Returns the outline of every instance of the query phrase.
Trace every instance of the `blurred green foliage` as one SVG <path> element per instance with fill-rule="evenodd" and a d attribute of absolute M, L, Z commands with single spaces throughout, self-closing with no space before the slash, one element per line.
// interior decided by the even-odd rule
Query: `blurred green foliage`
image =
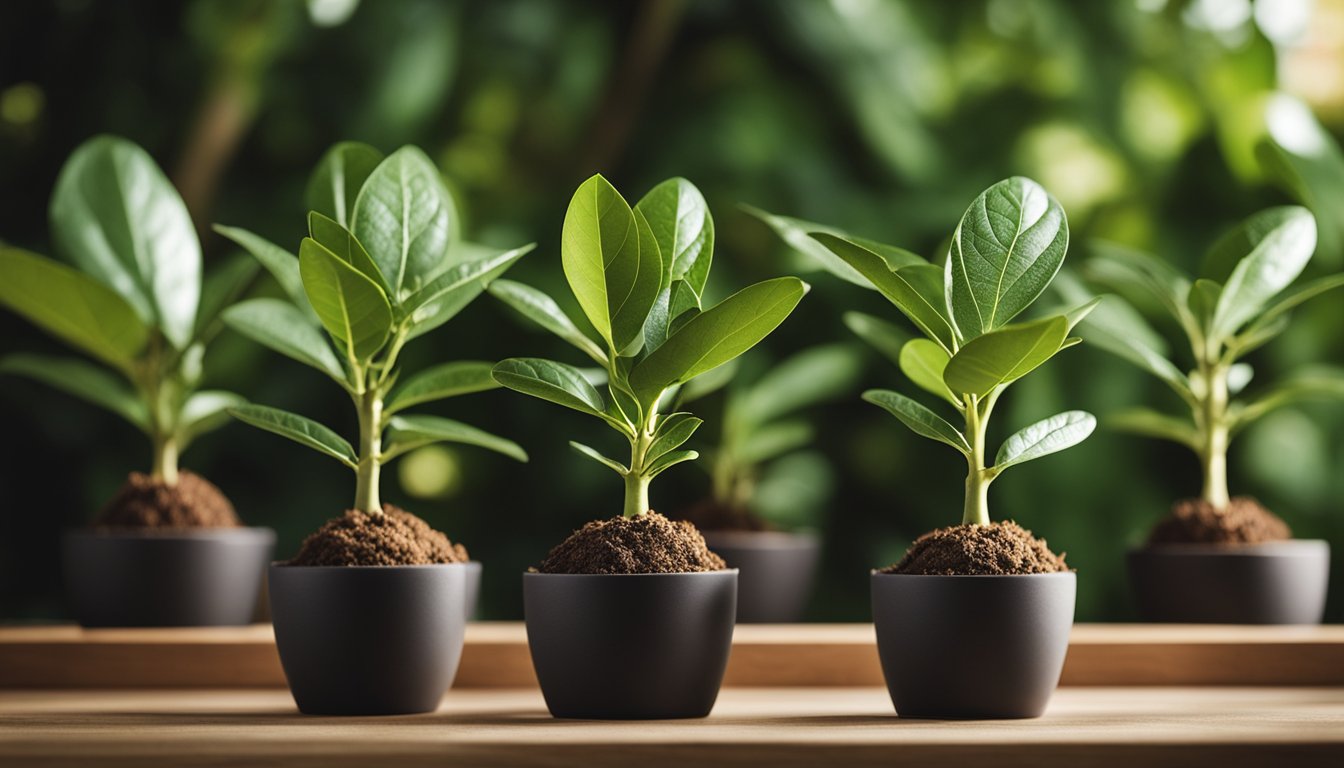
<path fill-rule="evenodd" d="M 1344 267 L 1344 165 L 1337 122 L 1323 127 L 1301 101 L 1278 90 L 1291 68 L 1294 3 L 1283 0 L 976 0 L 956 3 L 843 0 L 605 2 L 381 0 L 194 0 L 182 3 L 59 1 L 0 5 L 0 239 L 47 253 L 45 212 L 57 170 L 74 146 L 95 133 L 117 133 L 144 145 L 171 174 L 203 233 L 213 221 L 241 223 L 282 244 L 299 242 L 306 172 L 335 140 L 421 145 L 448 175 L 473 239 L 495 246 L 537 240 L 540 252 L 510 276 L 562 296 L 558 249 L 565 200 L 594 171 L 635 190 L 677 174 L 693 180 L 718 214 L 718 277 L 706 290 L 718 302 L 730 286 L 814 267 L 735 206 L 746 203 L 936 255 L 967 199 L 1013 173 L 1037 178 L 1068 210 L 1075 266 L 1096 237 L 1146 249 L 1192 271 L 1206 242 L 1253 210 L 1298 200 L 1318 214 L 1322 240 L 1306 279 Z M 1103 426 L 1080 448 L 1020 469 L 1015 481 L 994 489 L 994 509 L 1043 535 L 1079 569 L 1079 620 L 1130 618 L 1121 558 L 1175 498 L 1198 493 L 1198 465 L 1181 449 L 1107 430 L 1106 415 L 1132 405 L 1173 406 L 1159 384 L 1099 351 L 1082 348 L 1017 386 L 1001 406 L 1004 424 L 1029 423 L 1067 406 L 1097 413 Z M 551 431 L 605 448 L 600 426 L 504 391 L 438 409 L 518 439 L 533 457 L 530 468 L 482 452 L 445 449 L 406 460 L 385 493 L 465 543 L 486 566 L 484 614 L 492 619 L 520 616 L 518 573 L 584 520 L 618 513 L 619 493 Z M 58 531 L 85 522 L 126 475 L 149 461 L 137 435 L 113 418 L 27 382 L 0 378 L 0 415 L 10 437 L 0 449 L 0 611 L 6 617 L 61 616 Z M 814 619 L 859 620 L 868 617 L 867 569 L 893 561 L 913 537 L 956 516 L 962 462 L 878 417 L 855 395 L 818 407 L 814 451 L 830 460 L 835 482 L 822 527 L 827 543 Z M 1232 492 L 1254 494 L 1289 520 L 1300 537 L 1327 537 L 1344 552 L 1344 416 L 1335 405 L 1282 409 L 1247 431 L 1231 457 Z M 218 482 L 249 522 L 278 528 L 282 555 L 348 503 L 348 478 L 323 458 L 233 424 L 191 449 L 183 462 Z M 225 333 L 214 350 L 207 382 L 353 430 L 347 403 L 308 370 Z M 524 326 L 496 302 L 480 300 L 438 339 L 409 351 L 414 365 L 498 355 L 549 356 L 559 343 Z M 880 297 L 818 273 L 811 294 L 766 345 L 773 360 L 817 344 L 850 339 L 844 311 L 884 312 Z M 1305 307 L 1281 342 L 1249 360 L 1268 375 L 1304 362 L 1344 360 L 1340 302 L 1329 298 Z M 651 501 L 671 514 L 709 492 L 706 474 L 687 466 L 669 472 Z M 53 351 L 56 346 L 9 313 L 0 318 L 3 351 Z M 1340 41 L 1313 41 L 1312 59 L 1328 72 L 1342 69 Z M 895 373 L 871 354 L 859 387 L 890 386 Z M 1338 119 L 1344 95 L 1314 89 L 1320 113 Z M 1344 618 L 1344 569 L 1337 569 L 1328 617 Z M 207 265 L 234 253 L 223 239 L 205 236 Z M 1338 0 L 1318 0 L 1314 14 L 1344 15 Z"/>

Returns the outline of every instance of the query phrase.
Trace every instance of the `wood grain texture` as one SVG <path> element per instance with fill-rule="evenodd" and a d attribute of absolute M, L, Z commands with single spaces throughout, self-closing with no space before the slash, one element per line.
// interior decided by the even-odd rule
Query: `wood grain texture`
<path fill-rule="evenodd" d="M 882 688 L 815 688 L 726 689 L 709 719 L 641 722 L 558 721 L 549 717 L 537 690 L 467 690 L 450 692 L 436 713 L 411 717 L 327 718 L 299 716 L 286 692 L 273 689 L 218 691 L 0 691 L 0 765 L 187 766 L 270 764 L 299 767 L 468 765 L 477 766 L 641 766 L 731 765 L 962 766 L 990 761 L 996 768 L 1048 764 L 1096 766 L 1307 766 L 1344 764 L 1344 688 L 1076 688 L 1059 690 L 1045 716 L 1037 720 L 956 722 L 898 719 Z"/>
<path fill-rule="evenodd" d="M 249 687 L 284 686 L 284 680 L 269 625 L 237 628 L 86 630 L 68 626 L 0 628 L 0 688 Z M 1062 678 L 1062 685 L 1344 685 L 1344 627 L 1251 627 L 1148 625 L 1078 625 L 1074 630 Z M 725 686 L 877 686 L 883 683 L 871 624 L 820 624 L 816 625 L 745 625 L 737 627 Z M 536 683 L 521 623 L 477 623 L 469 626 L 456 688 L 533 687 Z"/>

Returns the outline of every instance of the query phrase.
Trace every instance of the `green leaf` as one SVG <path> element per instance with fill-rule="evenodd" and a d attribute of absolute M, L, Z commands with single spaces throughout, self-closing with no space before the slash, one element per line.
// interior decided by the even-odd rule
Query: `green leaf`
<path fill-rule="evenodd" d="M 384 408 L 384 414 L 389 415 L 418 404 L 493 389 L 499 386 L 492 376 L 493 363 L 477 361 L 456 361 L 437 365 L 420 372 L 403 382 L 392 391 Z"/>
<path fill-rule="evenodd" d="M 617 190 L 600 175 L 595 175 L 583 183 L 574 194 L 566 214 L 562 235 L 562 264 L 567 281 L 585 314 L 599 334 L 617 352 L 624 350 L 639 337 L 645 321 L 657 298 L 661 281 L 662 260 L 656 246 L 645 247 L 647 243 L 657 243 L 642 213 L 636 215 Z"/>
<path fill-rule="evenodd" d="M 1173 417 L 1145 408 L 1131 408 L 1107 416 L 1106 422 L 1109 427 L 1122 431 L 1176 442 L 1198 451 L 1199 436 L 1195 426 L 1186 418 Z"/>
<path fill-rule="evenodd" d="M 856 384 L 862 367 L 861 360 L 850 347 L 839 344 L 815 346 L 800 352 L 774 365 L 744 393 L 734 414 L 749 424 L 760 424 L 783 415 L 843 394 Z"/>
<path fill-rule="evenodd" d="M 52 234 L 59 251 L 87 274 L 115 290 L 134 307 L 144 321 L 155 325 L 176 348 L 184 349 L 192 340 L 201 288 L 201 252 L 195 229 L 180 195 L 145 151 L 127 140 L 104 135 L 86 141 L 71 155 L 58 177 L 50 207 Z"/>
<path fill-rule="evenodd" d="M 326 330 L 339 344 L 344 345 L 350 358 L 363 362 L 371 359 L 384 344 L 392 328 L 392 316 L 387 297 L 377 284 L 311 238 L 305 238 L 300 249 L 300 270 L 309 300 Z"/>
<path fill-rule="evenodd" d="M 1075 327 L 1089 316 L 1101 304 L 1103 297 L 1097 295 L 1085 303 L 1074 308 L 1063 312 L 1068 322 L 1068 329 L 1071 333 Z"/>
<path fill-rule="evenodd" d="M 1103 285 L 1122 291 L 1129 291 L 1144 295 L 1166 309 L 1170 315 L 1178 321 L 1188 334 L 1194 335 L 1198 323 L 1188 306 L 1190 292 L 1192 288 L 1190 280 L 1169 263 L 1145 252 L 1111 243 L 1100 242 L 1092 244 L 1093 257 L 1087 262 L 1085 269 L 1088 276 Z"/>
<path fill-rule="evenodd" d="M 993 470 L 996 474 L 1009 467 L 1046 456 L 1079 444 L 1093 432 L 1096 426 L 1096 419 L 1092 414 L 1081 411 L 1067 411 L 1035 423 L 1015 433 L 1004 442 L 997 453 Z"/>
<path fill-rule="evenodd" d="M 121 295 L 91 277 L 61 263 L 16 248 L 0 247 L 0 302 L 51 334 L 103 360 L 124 368 L 141 352 L 148 338 L 148 331 L 137 312 Z"/>
<path fill-rule="evenodd" d="M 304 292 L 298 258 L 287 250 L 249 231 L 217 224 L 213 227 L 216 232 L 234 242 L 246 250 L 273 276 L 291 300 L 307 314 L 311 314 L 311 310 Z M 317 320 L 314 314 L 312 319 Z"/>
<path fill-rule="evenodd" d="M 377 166 L 361 187 L 351 215 L 352 231 L 378 266 L 391 289 L 392 299 L 397 301 L 414 292 L 441 270 L 457 227 L 457 216 L 452 199 L 443 183 L 438 170 L 422 151 L 412 146 L 406 146 L 392 153 Z"/>
<path fill-rule="evenodd" d="M 374 282 L 391 298 L 391 288 L 377 265 L 352 233 L 336 221 L 317 211 L 310 211 L 308 219 L 311 238 Z"/>
<path fill-rule="evenodd" d="M 812 441 L 814 431 L 811 425 L 802 419 L 773 422 L 759 427 L 744 435 L 734 449 L 733 454 L 740 463 L 751 464 L 761 463 L 802 447 Z"/>
<path fill-rule="evenodd" d="M 714 243 L 714 225 L 708 206 L 699 190 L 685 178 L 671 178 L 657 185 L 638 202 L 634 209 L 644 214 L 659 248 L 665 270 L 669 276 L 668 284 L 681 280 L 698 302 L 702 298 L 711 263 Z"/>
<path fill-rule="evenodd" d="M 865 288 L 872 287 L 871 281 L 829 248 L 813 237 L 812 233 L 824 233 L 849 242 L 879 255 L 890 269 L 927 263 L 924 259 L 908 251 L 852 235 L 832 227 L 799 219 L 775 215 L 753 207 L 744 205 L 743 210 L 766 224 L 788 245 L 807 256 L 821 268 L 842 279 Z"/>
<path fill-rule="evenodd" d="M 960 338 L 970 339 L 1005 325 L 1035 300 L 1047 287 L 1063 263 L 1068 243 L 1068 221 L 1060 204 L 1037 183 L 1024 177 L 1012 177 L 994 185 L 978 196 L 963 216 L 953 237 L 948 265 L 949 305 Z"/>
<path fill-rule="evenodd" d="M 609 458 L 589 446 L 574 441 L 570 441 L 570 446 L 583 455 L 611 469 L 624 477 L 630 471 L 627 467 L 619 462 Z"/>
<path fill-rule="evenodd" d="M 320 160 L 308 182 L 306 192 L 307 207 L 333 219 L 343 227 L 350 228 L 354 205 L 360 190 L 366 180 L 383 160 L 384 156 L 380 151 L 368 145 L 356 142 L 341 142 L 331 147 Z"/>
<path fill-rule="evenodd" d="M 696 459 L 699 455 L 697 451 L 691 450 L 675 450 L 664 454 L 649 464 L 645 474 L 652 479 L 676 464 Z"/>
<path fill-rule="evenodd" d="M 914 432 L 924 437 L 950 445 L 964 454 L 969 454 L 971 449 L 963 434 L 946 421 L 921 404 L 896 392 L 887 390 L 868 390 L 862 396 L 864 400 L 884 408 Z"/>
<path fill-rule="evenodd" d="M 1246 346 L 1244 341 L 1251 339 L 1271 328 L 1296 307 L 1321 294 L 1344 285 L 1344 274 L 1337 274 L 1317 279 L 1304 284 L 1295 289 L 1281 294 L 1232 341 L 1231 345 L 1241 350 Z"/>
<path fill-rule="evenodd" d="M 909 333 L 886 321 L 871 315 L 852 311 L 843 313 L 843 322 L 851 331 L 890 360 L 894 364 L 898 365 L 902 348 L 912 337 Z"/>
<path fill-rule="evenodd" d="M 306 321 L 306 316 L 295 306 L 281 299 L 252 299 L 229 308 L 222 314 L 225 324 L 242 335 L 279 353 L 317 369 L 344 385 L 346 381 L 345 371 L 319 330 Z"/>
<path fill-rule="evenodd" d="M 608 420 L 605 404 L 600 394 L 587 380 L 579 369 L 562 363 L 536 358 L 511 358 L 498 362 L 491 371 L 494 379 L 504 387 Z"/>
<path fill-rule="evenodd" d="M 1108 295 L 1087 320 L 1082 323 L 1083 338 L 1089 343 L 1126 360 L 1163 381 L 1188 402 L 1194 402 L 1189 378 L 1165 357 L 1165 343 L 1134 309 L 1118 296 Z"/>
<path fill-rule="evenodd" d="M 450 442 L 473 445 L 497 452 L 521 462 L 529 460 L 526 452 L 514 442 L 460 422 L 436 416 L 424 415 L 393 416 L 389 421 L 388 445 L 383 454 L 383 460 L 388 461 L 411 450 L 437 442 Z"/>
<path fill-rule="evenodd" d="M 669 386 L 687 381 L 735 358 L 764 339 L 790 314 L 807 290 L 806 284 L 794 277 L 784 277 L 761 282 L 743 289 L 692 319 L 661 346 L 635 365 L 628 379 L 635 394 L 645 406 L 654 403 Z"/>
<path fill-rule="evenodd" d="M 236 394 L 220 390 L 203 390 L 195 392 L 187 398 L 182 407 L 176 432 L 180 449 L 184 449 L 197 437 L 220 427 L 229 421 L 230 409 L 246 405 L 248 400 Z"/>
<path fill-rule="evenodd" d="M 1246 323 L 1259 315 L 1264 305 L 1293 282 L 1306 266 L 1316 246 L 1316 223 L 1311 213 L 1304 208 L 1291 206 L 1268 209 L 1253 216 L 1221 241 L 1215 249 L 1239 250 L 1249 246 L 1249 253 L 1239 261 L 1227 279 L 1214 312 L 1213 329 L 1217 337 L 1230 336 Z"/>
<path fill-rule="evenodd" d="M 681 403 L 690 402 L 702 398 L 727 386 L 735 377 L 739 367 L 739 360 L 732 360 L 683 384 L 677 392 L 677 401 Z"/>
<path fill-rule="evenodd" d="M 513 266 L 520 258 L 533 250 L 536 244 L 529 244 L 522 247 L 509 250 L 489 250 L 483 255 L 452 267 L 432 280 L 406 300 L 406 309 L 412 324 L 411 339 L 448 321 L 468 305 L 488 287 L 493 280 Z"/>
<path fill-rule="evenodd" d="M 501 279 L 490 283 L 489 292 L 501 300 L 528 319 L 579 349 L 600 364 L 606 365 L 606 355 L 600 347 L 578 328 L 564 311 L 545 293 L 524 284 Z"/>
<path fill-rule="evenodd" d="M 653 460 L 677 448 L 686 442 L 702 424 L 703 420 L 688 413 L 680 412 L 663 417 L 658 427 L 653 441 L 650 445 L 646 455 L 646 460 Z"/>
<path fill-rule="evenodd" d="M 104 408 L 122 417 L 141 430 L 148 431 L 148 416 L 145 403 L 125 379 L 84 360 L 76 358 L 62 358 L 20 353 L 0 359 L 0 374 L 20 375 L 35 380 Z"/>
<path fill-rule="evenodd" d="M 256 261 L 241 254 L 234 254 L 208 273 L 204 278 L 193 338 L 198 340 L 207 339 L 216 331 L 220 314 L 243 294 L 256 276 L 258 268 Z"/>
<path fill-rule="evenodd" d="M 1222 290 L 1222 286 L 1212 280 L 1201 278 L 1196 280 L 1188 294 L 1187 305 L 1193 317 L 1206 336 L 1212 329 L 1212 322 L 1218 300 Z"/>
<path fill-rule="evenodd" d="M 1063 315 L 1025 323 L 1003 326 L 971 339 L 946 364 L 943 379 L 947 386 L 954 392 L 984 396 L 997 387 L 1018 379 L 1045 362 L 1060 350 L 1068 334 L 1068 319 Z"/>
<path fill-rule="evenodd" d="M 1233 430 L 1238 431 L 1259 418 L 1278 408 L 1308 400 L 1344 400 L 1344 369 L 1324 366 L 1317 366 L 1296 374 L 1235 410 L 1233 416 Z"/>
<path fill-rule="evenodd" d="M 886 297 L 926 335 L 950 351 L 953 347 L 953 330 L 947 311 L 944 269 L 928 264 L 920 264 L 902 267 L 893 271 L 879 254 L 854 242 L 824 233 L 814 233 L 814 238 L 863 276 L 868 283 Z"/>
<path fill-rule="evenodd" d="M 358 458 L 351 444 L 328 428 L 308 418 L 278 409 L 259 405 L 245 405 L 229 409 L 229 413 L 241 421 L 264 430 L 283 436 L 333 458 L 352 469 L 357 468 Z"/>
<path fill-rule="evenodd" d="M 910 341 L 902 347 L 898 360 L 898 364 L 903 373 L 915 384 L 926 391 L 936 395 L 960 409 L 965 406 L 952 392 L 944 381 L 944 372 L 950 359 L 946 351 L 934 341 L 916 338 Z"/>

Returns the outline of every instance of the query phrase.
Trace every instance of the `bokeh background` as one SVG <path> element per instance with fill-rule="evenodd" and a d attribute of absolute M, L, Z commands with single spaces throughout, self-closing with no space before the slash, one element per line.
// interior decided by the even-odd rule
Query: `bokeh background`
<path fill-rule="evenodd" d="M 738 207 L 743 203 L 828 224 L 934 255 L 978 191 L 1010 173 L 1036 177 L 1065 204 L 1073 234 L 1069 263 L 1085 261 L 1089 239 L 1106 238 L 1150 249 L 1190 269 L 1218 232 L 1263 206 L 1302 201 L 1318 214 L 1322 237 L 1311 275 L 1344 269 L 1344 3 L 1339 0 L 892 1 L 878 0 L 677 1 L 193 0 L 182 2 L 62 0 L 0 4 L 0 238 L 47 254 L 46 207 L 58 169 L 73 147 L 97 132 L 119 133 L 146 146 L 179 186 L 203 234 L 207 265 L 232 253 L 228 242 L 207 232 L 212 221 L 245 226 L 290 246 L 304 234 L 303 182 L 325 147 L 342 138 L 371 142 L 386 151 L 414 142 L 439 163 L 462 206 L 472 239 L 498 245 L 540 243 L 509 277 L 562 293 L 558 245 L 563 212 L 575 185 L 600 170 L 633 200 L 663 177 L 684 174 L 704 190 L 716 217 L 718 241 L 710 298 L 769 275 L 816 271 Z M 1079 569 L 1079 620 L 1130 619 L 1122 557 L 1175 498 L 1198 493 L 1197 463 L 1182 448 L 1105 430 L 1105 414 L 1141 402 L 1176 407 L 1159 382 L 1084 346 L 1017 384 L 999 408 L 992 441 L 1066 406 L 1099 413 L 1104 427 L 1078 449 L 1015 470 L 993 486 L 992 513 L 1032 528 Z M 447 402 L 436 409 L 520 441 L 533 455 L 530 465 L 451 446 L 412 457 L 385 474 L 385 497 L 419 513 L 486 562 L 485 616 L 520 617 L 519 573 L 585 520 L 619 513 L 620 483 L 566 447 L 567 438 L 619 450 L 595 421 L 502 390 Z M 812 619 L 866 620 L 868 568 L 892 562 L 916 534 L 959 520 L 963 461 L 951 451 L 916 437 L 856 397 L 862 387 L 905 385 L 891 364 L 866 351 L 856 391 L 814 410 L 817 455 L 827 460 L 815 520 L 827 543 Z M 115 417 L 24 380 L 0 379 L 0 615 L 9 620 L 62 617 L 59 532 L 89 520 L 127 474 L 149 464 L 146 441 Z M 1282 410 L 1245 433 L 1232 451 L 1232 491 L 1253 494 L 1287 518 L 1299 536 L 1327 538 L 1344 551 L 1344 405 L 1322 404 Z M 276 527 L 284 556 L 311 530 L 349 505 L 354 479 L 338 464 L 289 442 L 234 423 L 195 444 L 183 462 L 221 485 L 249 523 Z M 226 333 L 207 360 L 209 382 L 353 431 L 348 399 L 320 375 Z M 403 355 L 409 368 L 447 359 L 539 355 L 578 362 L 566 346 L 521 324 L 488 296 Z M 815 344 L 851 338 L 839 318 L 849 308 L 900 319 L 878 296 L 815 272 L 812 293 L 762 351 L 776 359 Z M 1344 362 L 1344 299 L 1337 294 L 1308 305 L 1285 337 L 1252 357 L 1263 381 L 1306 361 Z M 672 514 L 706 494 L 707 473 L 685 464 L 654 483 L 653 506 Z M 8 312 L 0 316 L 0 353 L 58 347 Z M 1344 568 L 1336 568 L 1329 618 L 1344 619 Z M 719 406 L 712 396 L 698 407 L 711 419 Z"/>

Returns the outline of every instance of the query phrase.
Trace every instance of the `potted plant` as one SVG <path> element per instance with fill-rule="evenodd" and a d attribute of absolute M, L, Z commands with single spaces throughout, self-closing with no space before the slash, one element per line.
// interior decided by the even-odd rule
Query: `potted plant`
<path fill-rule="evenodd" d="M 1229 495 L 1226 454 L 1234 436 L 1275 408 L 1309 397 L 1344 397 L 1344 376 L 1336 369 L 1306 370 L 1252 397 L 1242 395 L 1253 374 L 1244 357 L 1281 334 L 1289 325 L 1291 310 L 1309 299 L 1344 284 L 1344 275 L 1331 275 L 1293 287 L 1316 248 L 1316 221 L 1302 207 L 1279 207 L 1257 213 L 1216 242 L 1205 257 L 1199 278 L 1192 280 L 1167 263 L 1149 255 L 1116 247 L 1102 247 L 1087 266 L 1094 281 L 1160 308 L 1179 332 L 1192 367 L 1187 374 L 1171 357 L 1166 343 L 1126 299 L 1110 294 L 1082 329 L 1087 340 L 1129 361 L 1168 385 L 1187 409 L 1181 417 L 1141 407 L 1114 415 L 1109 421 L 1118 428 L 1179 443 L 1191 449 L 1200 461 L 1204 485 L 1200 497 L 1176 502 L 1167 517 L 1154 526 L 1145 545 L 1128 554 L 1130 580 L 1141 616 L 1150 621 L 1299 624 L 1322 621 L 1329 571 L 1329 546 L 1324 540 L 1293 540 L 1288 525 L 1253 498 Z"/>
<path fill-rule="evenodd" d="M 600 174 L 585 181 L 572 198 L 564 222 L 560 255 L 567 282 L 597 338 L 580 329 L 548 296 L 517 283 L 496 282 L 490 290 L 528 317 L 585 352 L 605 373 L 606 397 L 573 366 L 536 358 L 507 359 L 494 366 L 494 377 L 501 385 L 599 418 L 628 441 L 631 456 L 624 464 L 582 444 L 571 443 L 577 451 L 619 474 L 625 489 L 622 515 L 589 523 L 552 550 L 537 569 L 524 575 L 524 609 L 531 655 L 548 706 L 553 716 L 626 719 L 703 717 L 713 707 L 730 649 L 734 620 L 737 571 L 726 568 L 690 523 L 671 521 L 649 509 L 649 484 L 656 475 L 698 455 L 681 447 L 703 421 L 687 412 L 664 412 L 675 388 L 730 361 L 762 340 L 789 315 L 807 289 L 796 277 L 759 282 L 702 311 L 703 292 L 712 254 L 710 216 L 700 193 L 683 178 L 662 182 L 632 208 Z"/>
<path fill-rule="evenodd" d="M 677 409 L 726 385 L 718 440 L 708 454 L 711 495 L 688 509 L 683 516 L 701 530 L 710 549 L 739 571 L 737 622 L 782 623 L 798 621 L 809 597 L 820 553 L 820 507 L 831 481 L 829 466 L 821 455 L 804 449 L 813 439 L 813 426 L 797 412 L 847 391 L 857 382 L 861 360 L 848 345 L 832 344 L 807 349 L 767 368 L 763 358 L 742 358 L 746 363 L 761 362 L 759 366 L 729 364 L 684 386 L 678 394 Z"/>
<path fill-rule="evenodd" d="M 1093 431 L 1096 419 L 1080 410 L 1061 413 L 1022 429 L 1002 443 L 991 464 L 986 445 L 988 423 L 997 402 L 1009 385 L 1078 341 L 1069 332 L 1096 304 L 1095 300 L 1070 312 L 1017 323 L 1010 322 L 1038 298 L 1061 267 L 1068 243 L 1067 219 L 1059 203 L 1034 181 L 1016 176 L 992 185 L 971 204 L 953 234 L 945 266 L 938 266 L 900 249 L 818 230 L 810 236 L 830 253 L 823 264 L 838 262 L 888 299 L 924 334 L 900 345 L 899 366 L 913 384 L 940 399 L 957 413 L 957 426 L 908 396 L 886 390 L 868 390 L 863 399 L 887 410 L 916 434 L 948 445 L 966 457 L 967 465 L 962 523 L 920 536 L 899 563 L 872 573 L 872 598 L 881 664 L 896 710 L 902 716 L 1004 718 L 1040 716 L 1059 679 L 1072 622 L 1076 584 L 1074 572 L 1039 539 L 1013 522 L 990 522 L 988 487 L 1005 469 L 1077 445 Z M 890 333 L 860 325 L 883 349 L 892 346 Z M 793 219 L 771 222 L 782 230 L 797 226 Z"/>
<path fill-rule="evenodd" d="M 302 240 L 297 258 L 251 234 L 229 228 L 221 230 L 250 249 L 290 291 L 292 301 L 258 298 L 227 310 L 224 321 L 241 334 L 325 373 L 349 394 L 357 413 L 358 441 L 354 446 L 334 431 L 300 415 L 252 404 L 229 410 L 240 420 L 299 442 L 337 460 L 356 473 L 353 507 L 309 536 L 293 559 L 270 566 L 269 587 L 277 645 L 290 688 L 301 712 L 329 714 L 385 714 L 433 711 L 453 678 L 460 655 L 467 612 L 467 552 L 416 516 L 379 500 L 380 467 L 411 449 L 444 440 L 475 445 L 524 461 L 527 456 L 516 444 L 454 420 L 406 412 L 419 404 L 495 387 L 489 362 L 449 362 L 402 379 L 398 358 L 407 343 L 446 323 L 532 246 L 481 256 L 455 240 L 457 223 L 451 200 L 437 170 L 418 148 L 405 147 L 384 158 L 364 145 L 343 144 L 331 149 L 319 167 L 310 193 L 309 236 Z"/>
<path fill-rule="evenodd" d="M 230 501 L 208 480 L 179 466 L 179 456 L 197 438 L 228 420 L 225 409 L 245 401 L 231 392 L 201 389 L 203 355 L 219 328 L 218 315 L 253 279 L 253 265 L 246 261 L 228 261 L 202 280 L 202 258 L 198 238 L 181 198 L 146 152 L 125 139 L 101 135 L 82 144 L 67 161 L 57 181 L 50 208 L 53 240 L 65 263 L 11 247 L 0 247 L 0 302 L 94 360 L 17 353 L 0 361 L 0 371 L 29 377 L 116 413 L 146 434 L 154 451 L 149 473 L 133 472 L 88 529 L 67 533 L 63 548 L 65 578 L 77 620 L 84 626 L 242 625 L 253 620 L 265 566 L 275 541 L 272 529 L 243 527 Z"/>

